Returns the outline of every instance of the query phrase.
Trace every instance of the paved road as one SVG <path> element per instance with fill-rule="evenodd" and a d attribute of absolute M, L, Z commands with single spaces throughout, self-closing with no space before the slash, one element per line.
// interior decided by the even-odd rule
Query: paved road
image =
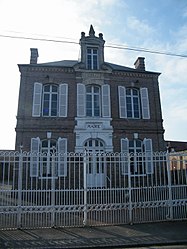
<path fill-rule="evenodd" d="M 187 245 L 173 245 L 163 246 L 159 245 L 161 246 L 154 246 L 140 247 L 133 247 L 133 249 L 186 249 L 187 247 Z M 132 249 L 132 247 L 120 247 L 120 249 Z M 119 247 L 117 248 L 112 248 L 115 249 L 119 249 Z"/>
<path fill-rule="evenodd" d="M 141 247 L 133 247 L 133 249 L 186 249 L 187 247 L 187 245 L 173 245 L 173 246 L 171 245 L 169 246 L 155 246 Z M 123 247 L 125 248 L 120 248 L 121 249 L 132 249 L 132 247 L 128 248 L 130 247 Z M 118 248 L 116 248 L 116 249 L 120 249 Z"/>
<path fill-rule="evenodd" d="M 48 249 L 71 248 L 137 248 L 149 248 L 153 249 L 162 248 L 168 249 L 170 248 L 177 249 L 182 248 L 187 248 L 187 221 L 169 222 L 155 223 L 131 225 L 113 226 L 74 228 L 59 228 L 57 229 L 53 228 L 25 230 L 0 230 L 0 249 Z"/>

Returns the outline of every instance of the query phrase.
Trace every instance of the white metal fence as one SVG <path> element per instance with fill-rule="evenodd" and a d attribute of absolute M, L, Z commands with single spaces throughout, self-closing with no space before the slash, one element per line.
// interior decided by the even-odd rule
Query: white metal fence
<path fill-rule="evenodd" d="M 95 154 L 89 153 L 78 154 L 74 153 L 62 154 L 53 153 L 51 154 L 33 154 L 26 152 L 12 152 L 0 151 L 0 229 L 52 227 L 83 226 L 85 225 L 92 226 L 148 222 L 187 219 L 187 153 L 160 153 L 132 154 L 110 153 L 99 153 Z"/>

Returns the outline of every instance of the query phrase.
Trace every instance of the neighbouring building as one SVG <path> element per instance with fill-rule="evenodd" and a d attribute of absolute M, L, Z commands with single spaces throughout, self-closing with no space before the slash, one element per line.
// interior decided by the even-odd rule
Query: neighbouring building
<path fill-rule="evenodd" d="M 173 141 L 167 140 L 165 141 L 166 145 L 166 146 L 169 152 L 182 152 L 187 151 L 187 142 L 177 141 Z"/>
<path fill-rule="evenodd" d="M 66 60 L 44 63 L 37 63 L 38 55 L 38 50 L 35 48 L 31 48 L 30 64 L 18 64 L 21 75 L 16 130 L 16 151 L 22 146 L 24 151 L 34 151 L 47 152 L 51 151 L 68 152 L 83 152 L 85 149 L 93 152 L 101 151 L 108 152 L 128 152 L 161 151 L 166 150 L 165 142 L 163 135 L 164 133 L 159 91 L 159 84 L 158 80 L 160 73 L 156 72 L 147 71 L 143 57 L 138 57 L 135 62 L 133 68 L 111 63 L 104 60 L 104 45 L 105 43 L 102 32 L 97 37 L 91 24 L 88 37 L 82 31 L 80 40 L 81 56 L 80 60 Z"/>
<path fill-rule="evenodd" d="M 182 174 L 182 178 L 180 175 L 180 179 L 186 178 L 187 166 L 187 142 L 175 141 L 166 141 L 168 152 L 170 152 L 170 157 L 169 155 L 170 163 L 170 167 L 171 171 L 173 171 L 178 172 L 175 176 L 177 182 L 179 182 L 179 172 Z"/>

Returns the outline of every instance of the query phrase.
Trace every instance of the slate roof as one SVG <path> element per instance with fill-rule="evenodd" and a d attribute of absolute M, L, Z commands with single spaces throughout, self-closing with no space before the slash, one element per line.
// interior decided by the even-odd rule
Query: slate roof
<path fill-rule="evenodd" d="M 42 63 L 34 64 L 34 66 L 45 66 L 49 67 L 47 66 L 54 67 L 71 67 L 75 66 L 78 62 L 77 60 L 61 60 L 63 61 L 58 61 L 52 62 Z"/>
<path fill-rule="evenodd" d="M 107 62 L 104 63 L 114 70 L 121 71 L 138 71 L 133 68 L 127 67 L 120 65 Z"/>
<path fill-rule="evenodd" d="M 62 61 L 57 61 L 44 63 L 32 64 L 27 64 L 27 66 L 30 65 L 30 66 L 47 67 L 73 67 L 80 62 L 77 60 L 60 60 Z M 161 73 L 148 71 L 143 71 L 128 67 L 120 65 L 107 62 L 104 63 L 104 64 L 109 67 L 113 70 L 119 71 L 132 72 L 150 73 L 155 74 L 159 74 Z"/>

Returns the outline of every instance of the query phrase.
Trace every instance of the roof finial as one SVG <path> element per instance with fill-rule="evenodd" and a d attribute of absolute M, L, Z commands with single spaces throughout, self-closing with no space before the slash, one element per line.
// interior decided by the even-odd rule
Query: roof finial
<path fill-rule="evenodd" d="M 90 36 L 95 36 L 95 32 L 92 25 L 90 25 L 89 37 Z"/>

